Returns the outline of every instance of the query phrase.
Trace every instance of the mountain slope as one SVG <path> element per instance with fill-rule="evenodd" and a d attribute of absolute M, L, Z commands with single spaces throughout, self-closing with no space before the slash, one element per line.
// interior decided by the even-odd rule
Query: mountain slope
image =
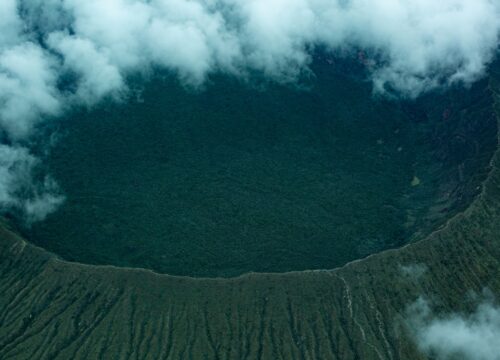
<path fill-rule="evenodd" d="M 469 310 L 463 301 L 470 290 L 479 292 L 485 287 L 500 295 L 500 160 L 498 152 L 492 160 L 490 173 L 481 193 L 470 207 L 424 239 L 400 249 L 383 252 L 334 270 L 297 272 L 281 274 L 250 274 L 231 279 L 199 279 L 159 275 L 145 270 L 83 265 L 63 261 L 42 249 L 30 245 L 5 226 L 0 228 L 0 359 L 296 359 L 424 359 L 425 355 L 419 353 L 402 321 L 408 306 L 420 296 L 436 299 L 440 311 Z M 427 270 L 420 277 L 411 277 L 401 267 L 424 264 Z M 499 89 L 498 83 L 492 78 L 491 89 Z"/>

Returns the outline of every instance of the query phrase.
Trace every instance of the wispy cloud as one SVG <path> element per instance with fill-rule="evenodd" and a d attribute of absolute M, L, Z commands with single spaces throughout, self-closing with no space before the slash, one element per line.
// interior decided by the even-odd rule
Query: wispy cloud
<path fill-rule="evenodd" d="M 491 301 L 482 301 L 473 312 L 468 314 L 456 313 L 441 315 L 436 314 L 431 308 L 429 302 L 422 298 L 420 298 L 408 308 L 409 324 L 418 347 L 425 353 L 439 360 L 455 359 L 472 360 L 500 360 L 500 308 Z"/>
<path fill-rule="evenodd" d="M 39 162 L 36 158 L 29 154 L 28 150 L 24 148 L 16 146 L 8 146 L 0 144 L 0 204 L 8 207 L 17 209 L 22 211 L 22 217 L 28 222 L 40 220 L 55 209 L 63 201 L 63 197 L 59 194 L 57 186 L 50 177 L 46 176 L 37 181 L 33 181 L 34 175 L 33 173 Z"/>

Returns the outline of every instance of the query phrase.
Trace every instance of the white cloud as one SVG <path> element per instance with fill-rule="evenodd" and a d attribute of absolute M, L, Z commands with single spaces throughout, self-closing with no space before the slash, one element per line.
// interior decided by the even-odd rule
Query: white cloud
<path fill-rule="evenodd" d="M 180 0 L 141 2 L 137 1 L 118 0 L 102 1 L 95 0 L 81 1 L 69 0 L 64 2 L 66 10 L 74 16 L 73 29 L 80 38 L 87 39 L 108 56 L 111 63 L 122 71 L 140 71 L 153 65 L 163 67 L 177 72 L 188 81 L 200 84 L 209 72 L 217 70 L 226 70 L 232 67 L 233 60 L 239 55 L 238 40 L 225 26 L 225 19 L 221 13 L 211 9 L 203 2 Z"/>
<path fill-rule="evenodd" d="M 482 76 L 488 63 L 496 52 L 500 28 L 500 4 L 495 0 L 447 0 L 438 2 L 431 0 L 250 0 L 154 0 L 150 1 L 132 0 L 61 0 L 58 7 L 51 2 L 45 7 L 67 14 L 50 26 L 45 23 L 37 27 L 65 31 L 70 27 L 78 39 L 92 43 L 95 49 L 107 59 L 107 64 L 115 67 L 122 73 L 144 70 L 152 66 L 159 66 L 178 72 L 182 78 L 196 84 L 202 83 L 208 73 L 220 71 L 229 72 L 252 69 L 261 71 L 271 78 L 289 81 L 306 69 L 311 60 L 311 49 L 320 46 L 332 49 L 347 46 L 365 49 L 378 60 L 373 70 L 374 88 L 383 92 L 387 85 L 403 95 L 414 96 L 438 86 L 459 82 L 471 83 Z M 31 12 L 40 11 L 40 3 L 35 1 L 36 6 Z M 23 1 L 27 8 L 33 7 L 29 1 Z M 37 21 L 49 21 L 46 15 Z M 70 55 L 68 48 L 60 55 Z"/>
<path fill-rule="evenodd" d="M 22 22 L 18 15 L 17 0 L 3 0 L 0 4 L 0 51 L 4 48 L 16 44 L 19 40 L 20 35 L 21 37 L 22 26 Z"/>
<path fill-rule="evenodd" d="M 461 314 L 457 313 L 441 316 L 434 314 L 426 300 L 419 298 L 409 309 L 409 324 L 413 331 L 418 347 L 425 353 L 439 360 L 455 359 L 472 360 L 500 360 L 500 307 L 494 305 L 490 302 L 482 302 L 472 314 Z"/>
<path fill-rule="evenodd" d="M 45 53 L 39 46 L 33 43 L 28 42 L 10 48 L 0 53 L 0 125 L 12 140 L 23 139 L 30 135 L 33 126 L 45 116 L 54 116 L 59 113 L 61 105 L 58 98 L 59 94 L 56 88 L 57 74 L 55 64 L 52 58 Z"/>
<path fill-rule="evenodd" d="M 119 70 L 116 66 L 111 65 L 107 56 L 96 49 L 95 45 L 91 41 L 74 36 L 59 32 L 54 32 L 48 37 L 47 42 L 51 48 L 59 52 L 63 57 L 63 69 L 68 69 L 78 75 L 77 88 L 74 95 L 78 101 L 91 105 L 96 103 L 105 96 L 116 94 L 124 88 L 125 84 Z"/>
<path fill-rule="evenodd" d="M 307 48 L 319 40 L 315 31 L 315 26 L 320 20 L 315 13 L 310 2 L 305 0 L 275 0 L 271 2 L 264 0 L 252 0 L 242 2 L 234 1 L 239 10 L 242 24 L 240 37 L 247 61 L 249 66 L 263 71 L 267 76 L 282 77 L 297 76 L 311 60 Z"/>
<path fill-rule="evenodd" d="M 3 210 L 22 210 L 25 221 L 29 222 L 41 220 L 48 214 L 54 210 L 63 201 L 63 197 L 58 194 L 57 186 L 51 178 L 47 177 L 36 183 L 33 182 L 33 173 L 39 162 L 26 148 L 15 146 L 0 145 L 0 208 Z"/>

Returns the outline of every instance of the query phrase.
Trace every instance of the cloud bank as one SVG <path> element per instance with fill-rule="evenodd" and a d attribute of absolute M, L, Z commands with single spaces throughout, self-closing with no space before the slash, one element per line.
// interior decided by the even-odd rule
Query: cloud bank
<path fill-rule="evenodd" d="M 495 0 L 183 0 L 1 0 L 0 5 L 0 123 L 2 146 L 10 146 L 22 164 L 34 164 L 28 150 L 30 137 L 38 124 L 60 115 L 73 106 L 92 106 L 106 98 L 121 99 L 127 91 L 127 78 L 131 76 L 150 76 L 158 68 L 176 73 L 181 81 L 191 86 L 201 86 L 212 73 L 223 73 L 245 78 L 258 72 L 273 81 L 290 82 L 307 72 L 315 50 L 362 49 L 370 60 L 369 66 L 375 92 L 391 91 L 407 97 L 415 97 L 426 91 L 456 83 L 470 84 L 482 76 L 497 50 L 500 30 L 500 3 Z M 14 190 L 8 189 L 0 196 L 0 206 L 5 209 L 17 203 Z M 8 162 L 2 163 L 2 172 L 15 178 L 18 167 Z M 0 180 L 5 188 L 10 181 L 7 177 Z"/>
<path fill-rule="evenodd" d="M 433 313 L 427 301 L 420 298 L 409 308 L 410 322 L 418 347 L 425 353 L 439 360 L 457 359 L 470 360 L 500 360 L 500 308 L 489 302 L 482 302 L 473 313 L 468 315 L 456 313 L 440 317 Z"/>

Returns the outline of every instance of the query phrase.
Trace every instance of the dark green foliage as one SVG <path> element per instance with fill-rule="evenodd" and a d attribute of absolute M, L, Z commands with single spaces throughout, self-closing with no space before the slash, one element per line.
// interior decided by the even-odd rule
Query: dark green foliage
<path fill-rule="evenodd" d="M 464 91 L 424 99 L 421 103 L 404 105 L 372 96 L 370 84 L 341 74 L 330 65 L 318 60 L 314 67 L 317 77 L 307 90 L 294 87 L 269 85 L 259 88 L 224 78 L 217 78 L 201 92 L 186 90 L 169 78 L 149 84 L 141 95 L 125 104 L 103 104 L 94 110 L 75 114 L 56 125 L 61 137 L 46 162 L 67 196 L 67 201 L 60 210 L 27 232 L 30 240 L 68 259 L 87 263 L 149 268 L 162 273 L 197 276 L 233 276 L 252 271 L 265 272 L 333 268 L 355 259 L 409 242 L 417 228 L 420 235 L 426 234 L 469 203 L 487 172 L 487 165 L 495 146 L 496 123 L 494 117 L 482 117 L 482 123 L 470 121 L 489 107 L 482 83 L 465 98 Z M 410 184 L 416 175 L 421 182 L 417 187 Z M 462 114 L 463 108 L 472 114 Z"/>

